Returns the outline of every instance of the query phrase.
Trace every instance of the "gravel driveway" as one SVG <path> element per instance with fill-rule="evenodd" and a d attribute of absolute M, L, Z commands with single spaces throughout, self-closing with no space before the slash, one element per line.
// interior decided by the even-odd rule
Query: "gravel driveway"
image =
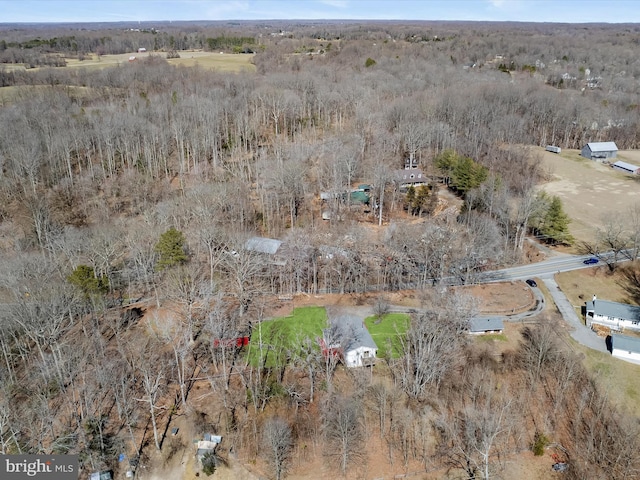
<path fill-rule="evenodd" d="M 574 308 L 565 295 L 560 289 L 554 277 L 540 277 L 546 286 L 563 318 L 573 329 L 570 336 L 579 343 L 592 349 L 606 353 L 608 353 L 604 339 L 600 337 L 586 326 L 582 322 L 576 313 Z"/>

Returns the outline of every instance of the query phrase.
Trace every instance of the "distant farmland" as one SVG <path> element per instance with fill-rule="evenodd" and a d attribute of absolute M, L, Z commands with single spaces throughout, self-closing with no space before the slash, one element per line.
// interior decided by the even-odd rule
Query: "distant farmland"
<path fill-rule="evenodd" d="M 167 59 L 168 63 L 174 65 L 192 66 L 197 65 L 205 69 L 218 70 L 218 71 L 239 73 L 240 72 L 255 72 L 255 66 L 251 63 L 254 56 L 253 54 L 233 54 L 214 52 L 192 51 L 178 51 L 181 58 Z M 164 59 L 167 53 L 161 52 L 156 53 L 152 52 L 138 53 L 131 53 L 112 55 L 104 55 L 100 56 L 94 55 L 87 56 L 87 59 L 80 61 L 76 59 L 66 59 L 67 66 L 58 68 L 85 68 L 89 69 L 104 68 L 111 66 L 128 64 L 130 57 L 136 57 L 136 60 L 143 59 L 151 55 L 156 55 Z M 8 69 L 24 69 L 24 65 L 4 65 Z"/>

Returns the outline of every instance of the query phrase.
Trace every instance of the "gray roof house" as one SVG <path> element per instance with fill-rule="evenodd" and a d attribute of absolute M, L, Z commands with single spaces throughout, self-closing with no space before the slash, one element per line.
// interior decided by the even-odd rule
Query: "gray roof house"
<path fill-rule="evenodd" d="M 251 237 L 246 242 L 244 247 L 246 251 L 255 252 L 264 255 L 268 263 L 281 266 L 286 265 L 286 254 L 283 254 L 282 241 L 264 237 Z"/>
<path fill-rule="evenodd" d="M 627 336 L 618 334 L 613 334 L 611 338 L 612 356 L 630 362 L 640 364 L 640 338 Z"/>
<path fill-rule="evenodd" d="M 406 188 L 410 186 L 419 186 L 428 184 L 429 179 L 421 170 L 417 169 L 406 169 L 404 170 L 397 170 L 394 175 L 395 181 L 399 185 L 401 189 Z"/>
<path fill-rule="evenodd" d="M 590 327 L 594 324 L 605 326 L 617 331 L 621 331 L 627 329 L 640 331 L 640 307 L 621 303 L 597 299 L 586 303 L 586 324 Z"/>
<path fill-rule="evenodd" d="M 336 341 L 337 339 L 339 342 L 344 363 L 348 367 L 358 367 L 371 365 L 376 356 L 378 348 L 366 327 L 362 318 L 354 315 L 341 315 L 330 319 L 330 324 L 335 327 L 325 330 L 325 339 L 326 345 L 330 348 L 337 348 Z M 338 339 L 329 338 L 327 335 L 330 331 L 333 335 L 338 337 Z"/>
<path fill-rule="evenodd" d="M 469 334 L 475 335 L 490 334 L 498 334 L 503 332 L 504 326 L 502 318 L 498 317 L 474 317 L 469 322 Z"/>
<path fill-rule="evenodd" d="M 246 250 L 266 254 L 275 255 L 281 247 L 282 243 L 280 240 L 267 238 L 263 237 L 252 237 L 247 240 L 245 247 Z"/>
<path fill-rule="evenodd" d="M 618 150 L 618 148 L 614 142 L 590 142 L 583 147 L 580 155 L 591 160 L 602 160 L 610 158 L 616 158 Z"/>

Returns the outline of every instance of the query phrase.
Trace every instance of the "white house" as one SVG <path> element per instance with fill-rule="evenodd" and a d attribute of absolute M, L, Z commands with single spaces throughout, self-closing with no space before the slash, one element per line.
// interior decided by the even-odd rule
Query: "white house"
<path fill-rule="evenodd" d="M 476 318 L 472 318 L 469 323 L 469 334 L 473 335 L 494 334 L 500 334 L 503 332 L 504 328 L 503 320 L 498 317 L 492 317 L 484 318 L 478 317 Z"/>
<path fill-rule="evenodd" d="M 350 368 L 371 365 L 376 357 L 377 351 L 377 346 L 360 317 L 349 315 L 343 315 L 330 319 L 332 327 L 324 331 L 324 338 L 322 344 L 324 355 L 333 355 L 338 349 L 345 365 Z"/>
<path fill-rule="evenodd" d="M 593 142 L 585 144 L 581 151 L 581 156 L 582 156 L 591 160 L 601 161 L 605 159 L 612 158 L 616 158 L 618 150 L 618 148 L 614 142 Z"/>
<path fill-rule="evenodd" d="M 633 363 L 640 364 L 640 338 L 627 336 L 618 334 L 613 334 L 611 338 L 612 356 Z"/>
<path fill-rule="evenodd" d="M 344 362 L 347 367 L 358 367 L 370 365 L 376 357 L 377 351 L 377 347 L 373 339 L 364 325 L 362 327 L 354 332 L 357 334 L 347 344 L 344 350 Z"/>
<path fill-rule="evenodd" d="M 640 331 L 640 307 L 626 304 L 597 299 L 597 301 L 594 296 L 594 300 L 586 303 L 586 324 L 590 327 L 594 324 L 605 326 L 617 331 L 621 331 L 625 329 Z"/>

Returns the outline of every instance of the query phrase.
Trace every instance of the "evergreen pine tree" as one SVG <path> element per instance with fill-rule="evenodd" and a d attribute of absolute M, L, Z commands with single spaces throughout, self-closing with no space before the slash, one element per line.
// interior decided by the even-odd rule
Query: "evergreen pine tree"
<path fill-rule="evenodd" d="M 159 241 L 155 247 L 155 251 L 159 254 L 159 258 L 155 268 L 159 271 L 172 266 L 182 264 L 186 262 L 188 258 L 185 252 L 185 239 L 183 233 L 172 227 L 161 235 Z"/>
<path fill-rule="evenodd" d="M 540 229 L 541 233 L 547 237 L 547 241 L 554 244 L 560 243 L 569 245 L 573 242 L 573 238 L 570 234 L 568 228 L 570 220 L 566 213 L 563 210 L 562 203 L 559 197 L 553 196 L 549 205 L 549 207 L 544 217 L 542 228 Z"/>

